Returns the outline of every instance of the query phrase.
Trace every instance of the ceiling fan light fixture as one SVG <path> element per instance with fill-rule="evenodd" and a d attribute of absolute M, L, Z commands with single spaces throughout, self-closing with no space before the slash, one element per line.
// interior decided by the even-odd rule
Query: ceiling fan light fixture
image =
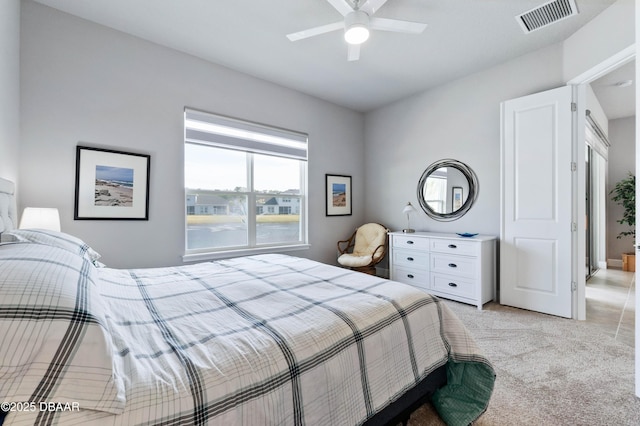
<path fill-rule="evenodd" d="M 345 30 L 344 37 L 346 42 L 350 44 L 362 44 L 368 39 L 370 34 L 368 26 L 369 26 L 369 17 L 366 13 L 359 10 L 357 10 L 350 13 L 345 16 Z"/>
<path fill-rule="evenodd" d="M 355 45 L 364 43 L 369 37 L 370 33 L 367 27 L 361 25 L 355 24 L 346 30 L 344 36 L 347 43 L 351 44 L 355 44 Z"/>

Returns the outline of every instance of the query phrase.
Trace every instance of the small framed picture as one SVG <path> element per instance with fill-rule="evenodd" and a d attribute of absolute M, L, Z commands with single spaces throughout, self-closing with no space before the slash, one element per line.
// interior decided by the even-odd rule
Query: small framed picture
<path fill-rule="evenodd" d="M 450 211 L 454 212 L 461 208 L 463 204 L 463 188 L 461 187 L 452 187 L 452 210 Z"/>
<path fill-rule="evenodd" d="M 74 220 L 148 220 L 149 212 L 149 193 L 150 155 L 132 153 L 82 146 L 77 146 L 76 153 L 76 178 Z"/>
<path fill-rule="evenodd" d="M 343 216 L 352 214 L 351 176 L 326 174 L 326 216 Z"/>

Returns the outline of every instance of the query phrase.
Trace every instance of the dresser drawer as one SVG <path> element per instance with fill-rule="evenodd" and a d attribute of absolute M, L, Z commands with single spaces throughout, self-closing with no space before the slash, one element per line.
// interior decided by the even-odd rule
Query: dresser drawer
<path fill-rule="evenodd" d="M 432 272 L 449 274 L 450 275 L 470 277 L 475 277 L 478 266 L 478 259 L 471 257 L 454 256 L 436 253 L 431 253 L 430 260 L 430 267 Z"/>
<path fill-rule="evenodd" d="M 431 274 L 431 286 L 433 290 L 439 292 L 466 298 L 473 299 L 475 298 L 475 289 L 478 285 L 475 280 L 442 274 Z"/>
<path fill-rule="evenodd" d="M 395 267 L 392 272 L 392 280 L 412 285 L 428 291 L 429 287 L 429 273 L 425 270 L 413 269 L 411 268 Z"/>
<path fill-rule="evenodd" d="M 413 237 L 409 235 L 393 235 L 392 239 L 393 249 L 399 249 L 406 248 L 422 250 L 427 251 L 429 250 L 429 239 L 422 237 Z"/>
<path fill-rule="evenodd" d="M 393 252 L 393 261 L 394 265 L 401 267 L 407 267 L 413 269 L 418 269 L 422 270 L 427 271 L 429 266 L 429 253 L 424 251 L 410 250 L 395 249 Z"/>
<path fill-rule="evenodd" d="M 475 242 L 454 239 L 450 240 L 442 239 L 430 239 L 430 250 L 434 252 L 456 254 L 461 255 L 476 256 L 480 254 L 480 244 Z"/>

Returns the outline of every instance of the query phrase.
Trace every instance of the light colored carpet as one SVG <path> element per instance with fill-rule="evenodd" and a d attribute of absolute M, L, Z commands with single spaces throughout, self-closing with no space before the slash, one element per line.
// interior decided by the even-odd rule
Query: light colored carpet
<path fill-rule="evenodd" d="M 475 424 L 480 425 L 640 425 L 640 400 L 634 396 L 634 347 L 614 340 L 600 325 L 541 314 L 489 303 L 482 312 L 472 306 L 450 301 L 444 301 L 460 318 L 470 331 L 493 364 L 497 377 L 493 395 L 487 410 Z M 413 413 L 409 426 L 427 426 L 444 424 L 430 405 L 426 404 Z"/>

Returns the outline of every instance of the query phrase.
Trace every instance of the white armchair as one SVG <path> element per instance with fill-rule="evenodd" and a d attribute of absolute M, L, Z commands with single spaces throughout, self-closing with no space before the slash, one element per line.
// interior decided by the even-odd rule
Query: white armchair
<path fill-rule="evenodd" d="M 375 275 L 376 270 L 375 265 L 381 261 L 386 254 L 389 230 L 385 227 L 377 223 L 367 223 L 356 229 L 349 239 L 340 241 L 337 244 L 340 255 L 337 260 L 339 264 L 357 271 Z"/>

